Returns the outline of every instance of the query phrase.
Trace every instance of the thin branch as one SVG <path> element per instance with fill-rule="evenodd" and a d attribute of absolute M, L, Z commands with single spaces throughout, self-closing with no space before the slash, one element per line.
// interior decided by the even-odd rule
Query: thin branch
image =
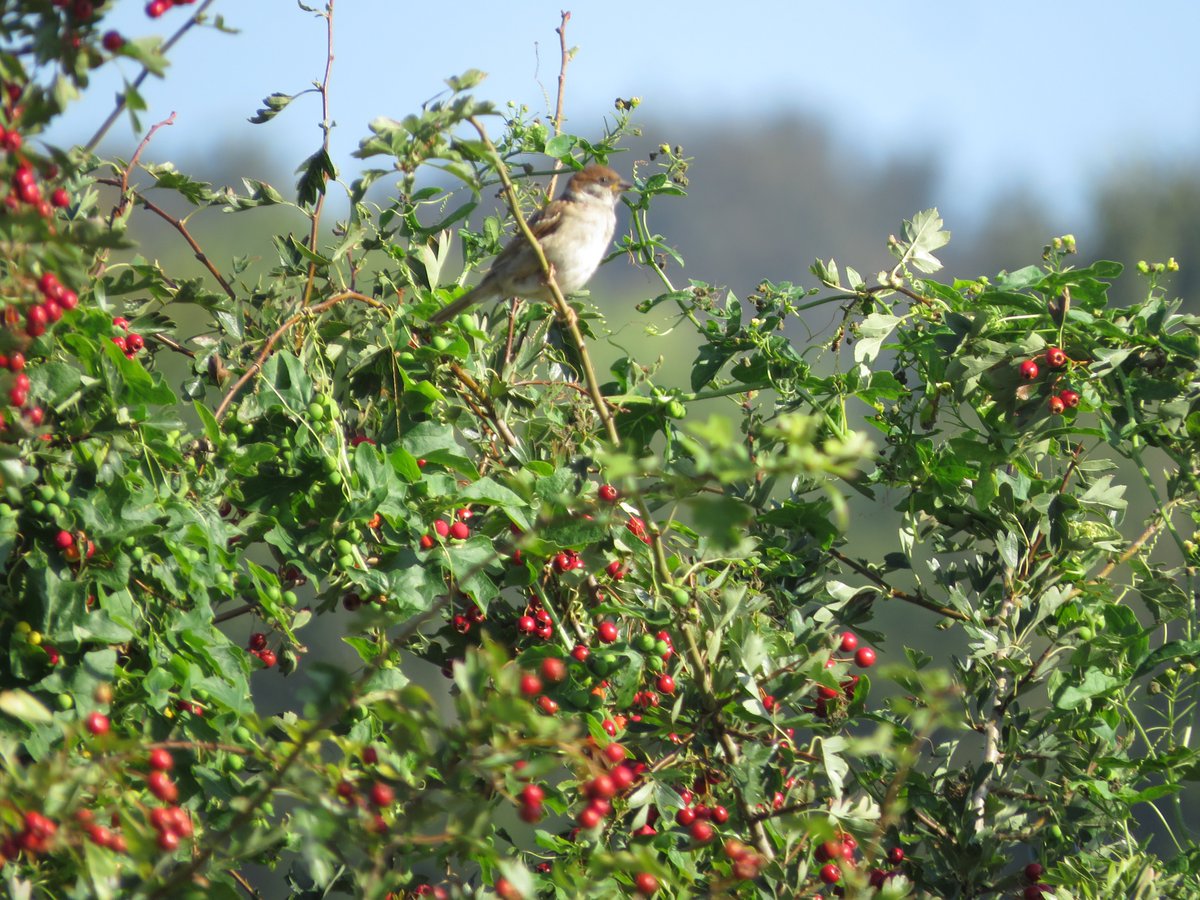
<path fill-rule="evenodd" d="M 328 0 L 325 14 L 327 38 L 327 51 L 326 64 L 323 79 L 318 88 L 322 104 L 322 115 L 321 128 L 323 133 L 322 150 L 323 154 L 328 155 L 331 129 L 328 88 L 334 59 L 333 48 L 333 26 L 334 0 Z M 310 252 L 316 256 L 319 237 L 319 229 L 326 193 L 325 186 L 326 182 L 319 193 L 312 213 L 309 246 Z M 311 299 L 316 275 L 317 265 L 315 260 L 310 262 L 302 306 L 307 307 Z"/>
<path fill-rule="evenodd" d="M 212 274 L 226 294 L 232 299 L 236 299 L 236 293 L 218 269 L 189 232 L 186 225 L 182 220 L 171 215 L 134 189 L 131 192 L 137 203 L 147 210 L 157 215 L 176 229 L 189 245 L 198 261 Z M 97 183 L 108 185 L 124 189 L 121 182 L 114 179 L 97 179 Z"/>
<path fill-rule="evenodd" d="M 561 134 L 564 114 L 564 101 L 566 74 L 567 68 L 572 56 L 566 42 L 566 27 L 571 18 L 571 11 L 561 11 L 561 22 L 555 33 L 559 34 L 561 56 L 556 107 L 553 119 L 554 135 Z M 554 197 L 556 190 L 558 175 L 562 168 L 561 160 L 556 160 L 555 173 L 551 178 L 546 196 Z"/>
<path fill-rule="evenodd" d="M 919 594 L 912 594 L 897 588 L 893 587 L 882 578 L 865 566 L 846 556 L 835 549 L 831 548 L 827 551 L 829 555 L 859 574 L 867 578 L 883 590 L 888 597 L 898 599 L 950 618 L 960 621 L 969 621 L 970 617 L 955 609 L 947 607 L 930 600 Z"/>
<path fill-rule="evenodd" d="M 245 384 L 258 374 L 267 358 L 279 340 L 288 330 L 301 321 L 321 313 L 345 300 L 351 299 L 368 304 L 376 308 L 384 308 L 384 304 L 374 299 L 353 291 L 347 291 L 335 295 L 322 303 L 307 308 L 287 320 L 271 335 L 253 363 L 230 389 L 216 410 L 215 416 L 219 421 Z"/>
<path fill-rule="evenodd" d="M 113 110 L 85 146 L 86 151 L 93 152 L 100 142 L 127 107 L 127 91 L 121 93 Z M 184 35 L 187 31 L 197 25 L 214 0 L 205 0 L 196 10 L 161 47 L 161 52 L 164 56 Z M 150 74 L 150 69 L 144 65 L 142 70 L 132 83 L 131 89 L 136 91 Z"/>

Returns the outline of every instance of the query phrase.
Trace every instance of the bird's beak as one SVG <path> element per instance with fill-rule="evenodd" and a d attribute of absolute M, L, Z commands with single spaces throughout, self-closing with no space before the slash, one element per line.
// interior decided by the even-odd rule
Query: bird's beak
<path fill-rule="evenodd" d="M 616 190 L 622 193 L 631 190 L 634 186 L 630 183 L 621 181 L 617 183 Z"/>

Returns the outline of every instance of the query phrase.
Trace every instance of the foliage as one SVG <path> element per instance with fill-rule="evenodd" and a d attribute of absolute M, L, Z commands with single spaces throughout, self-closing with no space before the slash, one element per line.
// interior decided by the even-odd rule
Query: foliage
<path fill-rule="evenodd" d="M 848 896 L 1191 896 L 1200 888 L 1183 789 L 1195 778 L 1197 437 L 1200 433 L 1200 320 L 1181 314 L 1150 265 L 1140 303 L 1116 308 L 1107 298 L 1118 264 L 1074 265 L 1074 239 L 1054 238 L 1040 264 L 990 278 L 935 281 L 948 233 L 934 210 L 915 215 L 889 243 L 897 264 L 870 283 L 849 266 L 817 261 L 814 287 L 765 282 L 744 299 L 702 282 L 676 287 L 659 264 L 670 246 L 650 225 L 655 204 L 683 202 L 687 161 L 670 145 L 633 168 L 622 253 L 658 273 L 664 292 L 639 305 L 697 340 L 686 391 L 652 365 L 621 357 L 590 392 L 584 344 L 543 307 L 510 303 L 431 332 L 425 323 L 515 230 L 484 203 L 511 173 L 526 214 L 542 200 L 537 176 L 619 157 L 635 103 L 621 100 L 603 138 L 590 141 L 509 105 L 503 113 L 475 97 L 481 72 L 450 79 L 447 95 L 403 120 L 372 122 L 345 220 L 323 233 L 322 205 L 339 177 L 324 141 L 303 163 L 294 195 L 258 181 L 219 190 L 166 166 L 95 158 L 88 149 L 33 151 L 31 141 L 114 51 L 162 68 L 154 47 L 117 43 L 100 32 L 104 8 L 24 0 L 0 18 L 6 156 L 4 385 L 0 635 L 0 874 L 12 896 L 240 896 L 250 864 L 277 868 L 294 895 L 811 896 L 831 881 Z M 297 231 L 273 236 L 277 259 L 269 274 L 207 257 L 187 229 L 192 214 L 249 215 L 264 205 L 293 210 Z M 131 216 L 154 216 L 187 242 L 212 277 L 185 279 L 124 250 Z M 292 712 L 260 714 L 254 692 L 279 675 L 306 676 Z M 601 314 L 589 299 L 573 299 L 582 335 L 596 340 L 633 310 Z M 915 648 L 872 624 L 880 605 L 909 608 Z M 814 308 L 837 310 L 832 333 L 797 344 L 794 322 Z M 306 642 L 335 634 L 358 660 L 310 659 Z M 272 93 L 256 119 L 295 114 L 292 94 Z M 895 513 L 895 541 L 880 541 L 866 510 Z M 455 189 L 424 186 L 430 169 L 454 178 Z M 193 210 L 176 219 L 158 197 L 170 194 Z M 171 356 L 187 360 L 186 378 L 167 377 Z M 456 243 L 466 259 L 461 274 L 447 268 Z M 189 307 L 204 327 L 178 324 Z M 205 20 L 205 2 L 180 27 Z"/>

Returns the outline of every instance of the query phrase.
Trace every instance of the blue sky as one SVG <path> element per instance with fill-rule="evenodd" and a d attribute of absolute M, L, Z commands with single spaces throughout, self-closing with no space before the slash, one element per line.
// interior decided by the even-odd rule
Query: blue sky
<path fill-rule="evenodd" d="M 823 118 L 843 145 L 871 161 L 932 151 L 941 168 L 942 209 L 968 218 L 990 201 L 1020 190 L 1036 193 L 1061 213 L 1083 215 L 1088 182 L 1129 164 L 1196 165 L 1200 157 L 1200 57 L 1195 47 L 1200 11 L 1192 0 L 1060 2 L 805 2 L 616 2 L 603 3 L 576 2 L 567 36 L 579 50 L 568 75 L 568 128 L 594 134 L 615 97 L 641 96 L 644 119 L 714 116 L 741 125 L 757 115 L 794 111 Z M 336 162 L 354 171 L 349 155 L 376 115 L 400 117 L 439 92 L 444 77 L 474 67 L 491 73 L 478 93 L 501 103 L 511 99 L 542 109 L 555 87 L 559 52 L 554 31 L 563 3 L 412 3 L 399 0 L 336 0 L 332 97 Z M 290 0 L 219 0 L 214 8 L 242 33 L 192 32 L 176 49 L 166 80 L 147 83 L 148 124 L 176 111 L 178 124 L 157 136 L 150 158 L 173 159 L 216 152 L 231 139 L 266 142 L 280 161 L 294 166 L 319 142 L 316 97 L 297 104 L 267 127 L 245 122 L 268 92 L 301 90 L 319 77 L 324 65 L 324 25 Z M 102 69 L 93 89 L 51 136 L 60 141 L 84 139 L 104 117 L 120 82 Z M 145 17 L 141 0 L 117 0 L 110 22 L 131 36 L 173 30 L 185 13 L 177 9 L 155 23 Z M 113 130 L 108 150 L 128 156 L 138 140 L 125 121 Z"/>

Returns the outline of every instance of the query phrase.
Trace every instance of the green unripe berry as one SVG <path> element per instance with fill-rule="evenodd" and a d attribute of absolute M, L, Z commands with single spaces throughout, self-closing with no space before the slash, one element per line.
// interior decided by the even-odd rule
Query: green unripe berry
<path fill-rule="evenodd" d="M 324 406 L 314 401 L 308 405 L 307 410 L 308 418 L 313 422 L 321 422 L 326 417 L 326 410 Z"/>
<path fill-rule="evenodd" d="M 676 586 L 670 589 L 670 598 L 672 603 L 677 607 L 682 608 L 687 606 L 690 602 L 690 597 L 686 589 Z"/>

